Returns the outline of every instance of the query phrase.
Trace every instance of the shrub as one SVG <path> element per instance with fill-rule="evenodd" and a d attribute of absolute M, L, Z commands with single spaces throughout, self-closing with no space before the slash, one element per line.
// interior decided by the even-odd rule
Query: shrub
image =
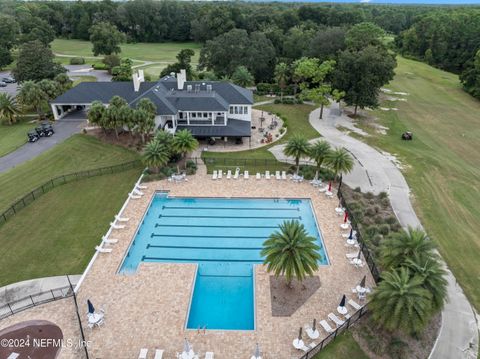
<path fill-rule="evenodd" d="M 381 209 L 380 206 L 376 205 L 373 207 L 376 214 L 377 213 L 378 214 L 379 213 Z"/>
<path fill-rule="evenodd" d="M 389 207 L 390 206 L 390 202 L 388 198 L 382 198 L 380 201 L 381 205 L 385 208 Z"/>
<path fill-rule="evenodd" d="M 375 236 L 378 232 L 378 227 L 375 225 L 371 225 L 367 227 L 365 231 L 366 234 L 371 237 Z"/>
<path fill-rule="evenodd" d="M 371 206 L 370 206 L 366 208 L 365 213 L 366 215 L 370 216 L 374 216 L 376 214 L 375 209 Z"/>
<path fill-rule="evenodd" d="M 354 192 L 361 193 L 361 188 L 360 187 L 356 187 L 354 190 Z"/>
<path fill-rule="evenodd" d="M 148 82 L 152 81 L 152 79 L 151 75 L 147 74 L 144 75 L 144 79 L 147 83 Z"/>
<path fill-rule="evenodd" d="M 385 218 L 385 222 L 391 225 L 397 223 L 397 220 L 395 216 L 389 216 Z"/>
<path fill-rule="evenodd" d="M 93 69 L 98 70 L 106 70 L 108 69 L 106 65 L 102 63 L 94 63 L 92 66 Z"/>
<path fill-rule="evenodd" d="M 374 222 L 372 218 L 370 217 L 365 217 L 364 215 L 362 223 L 366 226 L 368 226 L 374 224 Z"/>
<path fill-rule="evenodd" d="M 381 199 L 387 198 L 388 200 L 388 193 L 384 191 L 383 191 L 379 193 L 378 197 Z"/>
<path fill-rule="evenodd" d="M 382 241 L 384 237 L 380 234 L 377 234 L 373 236 L 371 240 L 373 245 L 376 247 L 378 247 L 379 246 L 381 241 Z"/>
<path fill-rule="evenodd" d="M 282 134 L 287 130 L 285 129 L 287 128 L 283 127 L 279 130 L 280 134 Z"/>
<path fill-rule="evenodd" d="M 360 203 L 356 201 L 353 201 L 349 203 L 348 202 L 348 206 L 351 211 L 354 211 L 358 209 L 361 209 L 361 207 Z"/>
<path fill-rule="evenodd" d="M 395 223 L 390 225 L 391 231 L 395 232 L 399 232 L 402 228 L 400 224 L 397 222 Z"/>
<path fill-rule="evenodd" d="M 119 56 L 115 54 L 109 54 L 111 55 L 107 55 L 102 59 L 102 63 L 106 66 L 107 69 L 112 69 L 113 67 L 120 66 L 121 62 L 121 60 Z"/>
<path fill-rule="evenodd" d="M 194 161 L 190 160 L 189 159 L 186 163 L 186 171 L 187 175 L 192 175 L 196 173 L 197 167 L 196 163 Z"/>
<path fill-rule="evenodd" d="M 381 224 L 378 228 L 379 232 L 380 233 L 385 236 L 389 234 L 390 232 L 390 226 L 388 224 L 384 223 L 385 224 Z"/>
<path fill-rule="evenodd" d="M 360 200 L 362 197 L 363 196 L 359 193 L 356 192 L 352 194 L 353 199 L 358 200 Z"/>
<path fill-rule="evenodd" d="M 311 166 L 300 166 L 300 170 L 299 173 L 305 178 L 303 179 L 309 180 L 313 179 L 315 175 L 315 168 Z"/>
<path fill-rule="evenodd" d="M 400 338 L 396 337 L 392 337 L 392 338 L 388 344 L 386 350 L 390 357 L 394 358 L 403 359 L 408 357 L 408 344 L 402 341 Z"/>
<path fill-rule="evenodd" d="M 353 218 L 358 222 L 362 222 L 364 217 L 363 210 L 361 209 L 357 209 L 352 212 L 352 214 Z"/>
<path fill-rule="evenodd" d="M 70 65 L 81 65 L 85 64 L 85 59 L 82 57 L 73 57 L 71 58 L 70 59 Z"/>
<path fill-rule="evenodd" d="M 376 215 L 373 219 L 376 224 L 383 224 L 384 222 L 384 220 L 382 216 L 378 215 Z"/>
<path fill-rule="evenodd" d="M 375 197 L 373 193 L 372 192 L 369 192 L 365 193 L 364 197 L 368 199 L 373 199 Z"/>

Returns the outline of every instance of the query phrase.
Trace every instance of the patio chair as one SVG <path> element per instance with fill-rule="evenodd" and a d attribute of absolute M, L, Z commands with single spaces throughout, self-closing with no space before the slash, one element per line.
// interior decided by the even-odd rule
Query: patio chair
<path fill-rule="evenodd" d="M 97 251 L 101 253 L 108 253 L 112 252 L 112 249 L 110 248 L 105 248 L 98 246 L 95 247 L 96 251 Z"/>
<path fill-rule="evenodd" d="M 228 170 L 227 173 L 227 177 L 225 178 L 230 179 L 231 179 L 232 174 L 231 170 Z"/>
<path fill-rule="evenodd" d="M 110 225 L 112 228 L 113 229 L 124 229 L 125 227 L 125 225 L 118 225 L 113 222 L 111 222 Z"/>
<path fill-rule="evenodd" d="M 348 238 L 350 234 L 348 233 L 344 233 L 343 232 L 342 237 L 346 239 Z M 356 234 L 358 233 L 354 230 L 353 229 L 352 238 L 355 239 L 356 239 Z"/>
<path fill-rule="evenodd" d="M 218 172 L 218 179 L 222 179 L 223 173 L 222 169 L 221 171 L 220 169 Z"/>
<path fill-rule="evenodd" d="M 148 350 L 147 348 L 142 348 L 140 351 L 138 358 L 139 359 L 145 359 L 147 358 Z"/>
<path fill-rule="evenodd" d="M 206 352 L 205 357 L 205 359 L 214 359 L 214 353 L 212 352 Z"/>
<path fill-rule="evenodd" d="M 232 178 L 237 179 L 238 179 L 240 174 L 240 170 L 238 167 L 235 171 L 234 177 Z"/>
<path fill-rule="evenodd" d="M 214 170 L 212 176 L 212 180 L 217 180 L 218 176 L 218 171 L 216 170 Z"/>
<path fill-rule="evenodd" d="M 319 323 L 327 333 L 331 333 L 334 332 L 333 328 L 329 325 L 327 321 L 323 320 L 322 319 Z"/>
<path fill-rule="evenodd" d="M 141 197 L 140 195 L 136 195 L 131 192 L 130 194 L 129 192 L 129 198 L 132 199 L 140 199 Z"/>
<path fill-rule="evenodd" d="M 354 253 L 347 253 L 346 255 L 347 259 L 353 259 L 358 257 L 358 252 Z"/>
<path fill-rule="evenodd" d="M 244 171 L 244 179 L 249 179 L 249 171 Z"/>
<path fill-rule="evenodd" d="M 115 219 L 119 222 L 127 222 L 131 219 L 130 218 L 122 217 L 118 215 L 115 215 Z"/>
<path fill-rule="evenodd" d="M 335 210 L 336 214 L 340 216 L 344 214 L 345 208 L 341 207 L 336 207 Z"/>
<path fill-rule="evenodd" d="M 325 196 L 328 198 L 333 198 L 334 195 L 333 192 L 327 190 L 325 193 Z"/>
<path fill-rule="evenodd" d="M 165 350 L 156 349 L 154 359 L 162 359 L 164 351 Z"/>
<path fill-rule="evenodd" d="M 114 244 L 118 243 L 118 239 L 108 239 L 106 238 L 102 241 L 105 243 L 110 244 Z"/>
<path fill-rule="evenodd" d="M 282 171 L 282 172 L 281 176 L 282 180 L 287 180 L 287 175 L 286 171 Z"/>
<path fill-rule="evenodd" d="M 328 190 L 328 186 L 326 186 L 319 189 L 320 194 L 321 193 L 327 192 Z"/>
<path fill-rule="evenodd" d="M 261 179 L 261 174 L 257 172 L 256 175 L 256 179 L 259 180 Z"/>
<path fill-rule="evenodd" d="M 352 299 L 351 298 L 348 302 L 348 304 L 354 308 L 355 310 L 359 310 L 363 307 L 357 303 Z"/>
<path fill-rule="evenodd" d="M 141 189 L 146 189 L 149 187 L 145 185 L 140 185 L 139 183 L 136 187 L 136 188 Z"/>
<path fill-rule="evenodd" d="M 280 171 L 276 171 L 275 176 L 277 180 L 281 180 L 281 178 Z"/>
<path fill-rule="evenodd" d="M 345 323 L 344 321 L 339 318 L 333 313 L 329 313 L 328 316 L 329 319 L 335 323 L 337 327 L 339 327 Z"/>
<path fill-rule="evenodd" d="M 136 188 L 135 187 L 132 191 L 132 193 L 134 193 L 136 195 L 143 196 L 144 194 L 144 193 Z"/>
<path fill-rule="evenodd" d="M 271 180 L 269 179 L 271 179 L 270 175 L 270 171 L 266 171 L 265 174 L 265 179 Z"/>
<path fill-rule="evenodd" d="M 348 222 L 346 223 L 341 223 L 340 225 L 341 229 L 346 230 L 348 230 L 350 227 L 350 223 Z"/>

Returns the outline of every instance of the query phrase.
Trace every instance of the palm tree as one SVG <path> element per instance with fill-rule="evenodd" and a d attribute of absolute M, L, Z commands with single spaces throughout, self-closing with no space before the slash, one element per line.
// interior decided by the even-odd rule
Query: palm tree
<path fill-rule="evenodd" d="M 195 139 L 190 131 L 186 129 L 179 131 L 175 133 L 173 140 L 173 147 L 176 151 L 182 155 L 182 158 L 185 158 L 188 153 L 193 151 L 197 149 L 199 144 L 197 140 Z M 186 167 L 186 161 L 185 164 Z"/>
<path fill-rule="evenodd" d="M 319 172 L 324 162 L 329 155 L 330 157 L 331 149 L 329 143 L 324 140 L 318 140 L 314 144 L 310 146 L 310 150 L 308 155 L 316 164 L 316 170 L 315 179 L 318 179 Z"/>
<path fill-rule="evenodd" d="M 287 83 L 288 75 L 288 66 L 286 63 L 282 62 L 275 66 L 275 70 L 274 75 L 278 85 L 281 91 L 281 98 L 283 101 L 283 92 L 286 87 Z"/>
<path fill-rule="evenodd" d="M 144 149 L 142 159 L 145 165 L 149 167 L 152 171 L 157 173 L 159 170 L 159 168 L 167 164 L 170 158 L 170 153 L 166 146 L 157 141 L 153 140 L 146 145 Z"/>
<path fill-rule="evenodd" d="M 141 134 L 142 142 L 145 143 L 145 137 L 149 135 L 153 131 L 155 127 L 155 117 L 157 113 L 157 109 L 155 105 L 149 98 L 144 98 L 139 101 L 137 105 L 137 110 L 133 120 L 136 122 L 136 130 Z"/>
<path fill-rule="evenodd" d="M 231 77 L 233 82 L 238 85 L 244 87 L 250 86 L 254 84 L 254 78 L 253 76 L 248 70 L 245 66 L 240 66 L 236 68 Z"/>
<path fill-rule="evenodd" d="M 316 239 L 307 233 L 303 224 L 296 220 L 286 221 L 279 225 L 280 230 L 273 232 L 263 244 L 261 255 L 265 257 L 264 262 L 267 266 L 269 272 L 273 271 L 276 276 L 285 275 L 288 286 L 291 286 L 292 279 L 295 278 L 300 281 L 304 280 L 307 275 L 312 275 L 318 268 L 318 261 L 322 258 L 318 251 L 321 248 L 315 243 Z"/>
<path fill-rule="evenodd" d="M 447 286 L 448 282 L 445 278 L 446 272 L 442 267 L 436 254 L 430 257 L 423 257 L 416 255 L 414 258 L 408 258 L 405 263 L 405 266 L 408 267 L 413 274 L 418 276 L 423 279 L 422 286 L 430 292 L 432 296 L 432 308 L 433 312 L 439 312 L 443 307 L 447 298 Z"/>
<path fill-rule="evenodd" d="M 18 93 L 17 98 L 19 102 L 23 107 L 28 108 L 34 109 L 38 114 L 40 119 L 43 119 L 44 115 L 44 110 L 48 105 L 48 96 L 35 81 L 24 81 Z"/>
<path fill-rule="evenodd" d="M 89 122 L 98 126 L 102 127 L 103 130 L 106 135 L 105 122 L 105 115 L 106 109 L 102 102 L 98 101 L 93 101 L 87 114 L 88 120 Z"/>
<path fill-rule="evenodd" d="M 295 158 L 296 171 L 297 175 L 299 171 L 299 166 L 300 158 L 307 156 L 309 152 L 310 146 L 306 138 L 300 134 L 296 134 L 288 140 L 283 152 L 286 156 L 290 156 Z"/>
<path fill-rule="evenodd" d="M 426 235 L 423 231 L 409 227 L 407 231 L 403 231 L 392 236 L 384 240 L 380 250 L 380 260 L 385 269 L 394 269 L 404 264 L 407 259 L 417 257 L 423 261 L 424 258 L 431 258 L 435 245 Z"/>
<path fill-rule="evenodd" d="M 379 323 L 386 329 L 392 331 L 400 329 L 411 334 L 416 334 L 420 332 L 428 322 L 431 315 L 431 308 L 432 296 L 429 291 L 422 287 L 423 279 L 419 276 L 411 276 L 410 272 L 407 268 L 403 267 L 396 270 L 383 272 L 382 276 L 382 280 L 372 295 L 369 305 L 372 312 L 373 319 Z"/>
<path fill-rule="evenodd" d="M 16 122 L 19 114 L 20 114 L 20 110 L 14 97 L 6 93 L 0 93 L 0 122 L 2 122 L 11 125 Z"/>
<path fill-rule="evenodd" d="M 331 168 L 334 173 L 335 180 L 340 173 L 341 177 L 344 173 L 349 173 L 353 168 L 354 164 L 352 156 L 348 152 L 345 148 L 338 148 L 333 150 L 326 159 L 326 164 Z"/>

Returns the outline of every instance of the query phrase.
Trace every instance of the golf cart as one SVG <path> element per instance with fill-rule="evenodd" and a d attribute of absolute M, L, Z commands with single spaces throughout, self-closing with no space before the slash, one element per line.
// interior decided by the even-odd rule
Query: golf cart
<path fill-rule="evenodd" d="M 39 125 L 41 126 L 36 127 L 35 130 L 37 133 L 39 137 L 49 137 L 53 135 L 54 133 L 54 131 L 52 125 L 47 122 L 44 122 Z"/>
<path fill-rule="evenodd" d="M 406 140 L 409 141 L 413 140 L 413 133 L 409 131 L 407 131 L 402 134 L 402 140 Z"/>
<path fill-rule="evenodd" d="M 34 142 L 38 141 L 38 140 L 40 137 L 37 132 L 36 130 L 32 130 L 27 133 L 28 138 L 28 142 L 34 143 Z"/>

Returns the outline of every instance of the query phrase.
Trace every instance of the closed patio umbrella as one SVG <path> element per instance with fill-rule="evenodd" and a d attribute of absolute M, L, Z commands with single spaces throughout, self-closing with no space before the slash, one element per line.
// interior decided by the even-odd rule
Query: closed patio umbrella
<path fill-rule="evenodd" d="M 365 288 L 366 284 L 366 276 L 365 274 L 361 281 L 359 285 L 361 288 Z"/>
<path fill-rule="evenodd" d="M 332 188 L 332 184 L 330 180 L 329 183 L 328 191 L 331 192 Z"/>
<path fill-rule="evenodd" d="M 299 332 L 298 339 L 299 341 L 302 340 L 302 327 L 300 327 Z"/>
<path fill-rule="evenodd" d="M 315 331 L 316 329 L 316 319 L 314 318 L 313 320 L 312 331 Z"/>
<path fill-rule="evenodd" d="M 348 239 L 352 240 L 353 238 L 353 228 L 351 228 L 350 231 L 348 238 Z"/>
<path fill-rule="evenodd" d="M 260 350 L 259 345 L 260 344 L 256 343 L 256 347 L 254 353 L 254 358 L 257 359 L 261 359 L 261 354 Z"/>
<path fill-rule="evenodd" d="M 344 223 L 346 223 L 348 219 L 348 213 L 345 209 L 344 216 Z"/>
<path fill-rule="evenodd" d="M 345 307 L 346 300 L 346 296 L 344 295 L 343 294 L 341 301 L 339 305 L 341 307 Z"/>
<path fill-rule="evenodd" d="M 87 300 L 88 312 L 89 314 L 93 314 L 95 313 L 95 309 L 93 305 L 89 299 Z"/>
<path fill-rule="evenodd" d="M 338 313 L 345 315 L 348 311 L 348 310 L 345 305 L 346 303 L 346 297 L 347 296 L 343 295 L 338 307 L 337 308 Z"/>

